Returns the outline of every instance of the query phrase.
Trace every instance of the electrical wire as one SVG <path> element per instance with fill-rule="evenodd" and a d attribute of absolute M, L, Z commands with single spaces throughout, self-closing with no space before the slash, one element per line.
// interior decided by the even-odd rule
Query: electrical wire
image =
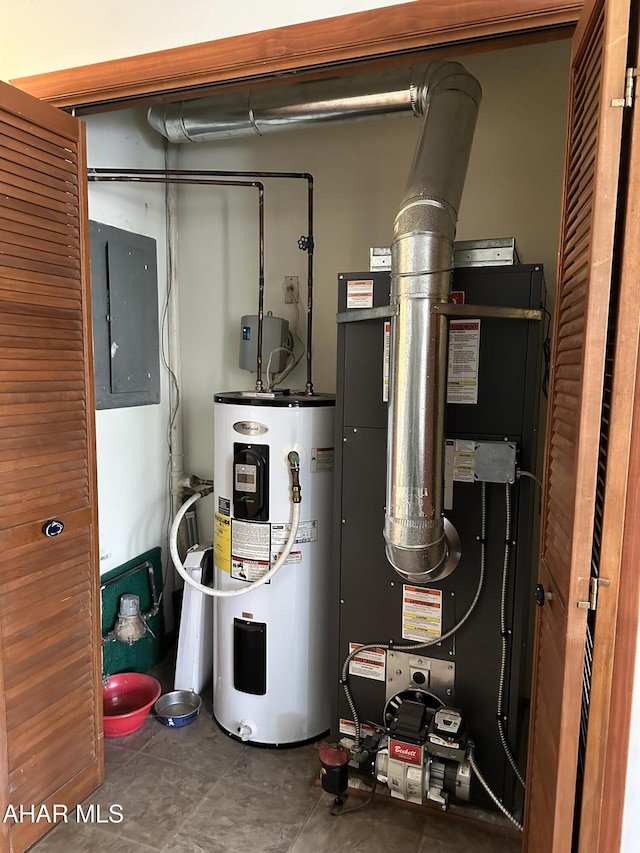
<path fill-rule="evenodd" d="M 504 711 L 504 693 L 509 646 L 508 639 L 509 635 L 507 621 L 507 600 L 511 545 L 512 525 L 511 488 L 510 483 L 505 483 L 505 533 L 500 608 L 501 657 L 497 701 L 497 727 L 501 743 L 506 756 L 520 784 L 525 788 L 526 786 L 523 774 L 521 773 L 507 739 L 504 727 L 505 718 Z"/>
<path fill-rule="evenodd" d="M 370 805 L 374 798 L 376 792 L 378 781 L 377 776 L 374 775 L 374 779 L 373 786 L 366 800 L 354 807 L 347 809 L 342 808 L 335 803 L 333 803 L 330 809 L 330 814 L 333 816 L 340 816 L 353 813 L 361 810 Z"/>
<path fill-rule="evenodd" d="M 519 478 L 524 476 L 536 482 L 537 486 L 538 485 L 542 490 L 543 486 L 542 482 L 538 476 L 531 472 L 519 469 L 517 471 L 517 477 Z"/>
<path fill-rule="evenodd" d="M 300 345 L 301 351 L 291 364 L 286 367 L 280 374 L 275 377 L 271 384 L 272 388 L 279 384 L 297 367 L 306 351 L 305 346 L 300 336 L 299 331 L 300 315 L 299 306 L 297 302 L 294 303 L 296 318 L 293 334 Z M 292 341 L 291 352 L 295 354 L 295 341 Z"/>
<path fill-rule="evenodd" d="M 164 190 L 166 218 L 165 225 L 167 259 L 166 281 L 167 283 L 161 318 L 160 351 L 162 364 L 169 377 L 169 414 L 167 428 L 167 435 L 168 455 L 165 478 L 165 507 L 163 515 L 162 524 L 168 543 L 171 524 L 172 508 L 172 486 L 171 481 L 172 459 L 172 433 L 180 405 L 180 389 L 178 379 L 169 362 L 169 357 L 167 352 L 169 309 L 176 273 L 172 236 L 174 226 L 173 219 L 173 206 L 170 202 L 170 185 L 165 183 Z M 162 600 L 168 577 L 168 561 L 166 561 L 163 572 L 160 600 Z M 164 150 L 164 165 L 167 170 L 171 156 L 169 146 L 165 143 Z"/>
<path fill-rule="evenodd" d="M 278 347 L 272 350 L 269 356 L 266 369 L 267 381 L 267 391 L 271 391 L 276 383 L 281 380 L 276 372 L 272 374 L 271 369 L 271 363 L 274 355 L 279 352 L 283 352 L 287 353 L 287 356 L 294 356 L 294 363 L 291 367 L 291 370 L 295 364 L 295 357 L 293 352 L 290 348 L 282 346 L 284 347 Z M 281 373 L 287 376 L 287 371 L 286 367 Z M 269 380 L 269 375 L 273 375 L 273 380 Z"/>
<path fill-rule="evenodd" d="M 341 682 L 344 694 L 350 710 L 355 727 L 354 751 L 359 751 L 361 740 L 361 726 L 356 707 L 349 686 L 349 664 L 356 655 L 370 649 L 383 649 L 387 651 L 418 651 L 443 642 L 453 636 L 468 620 L 475 609 L 484 585 L 486 570 L 486 484 L 481 482 L 481 520 L 479 541 L 480 545 L 480 567 L 478 583 L 473 599 L 466 612 L 457 623 L 444 634 L 423 643 L 398 645 L 385 643 L 372 643 L 360 646 L 348 655 L 343 664 L 341 675 Z"/>
<path fill-rule="evenodd" d="M 523 831 L 523 826 L 516 818 L 503 804 L 489 786 L 478 767 L 475 757 L 475 747 L 471 742 L 468 754 L 468 760 L 473 771 L 484 789 L 495 804 L 499 809 L 516 827 L 519 831 Z"/>

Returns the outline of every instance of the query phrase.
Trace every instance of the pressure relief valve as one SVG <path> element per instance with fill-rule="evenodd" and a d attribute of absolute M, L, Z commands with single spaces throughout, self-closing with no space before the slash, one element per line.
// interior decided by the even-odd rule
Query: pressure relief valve
<path fill-rule="evenodd" d="M 301 502 L 301 489 L 299 480 L 300 462 L 299 454 L 295 451 L 291 451 L 288 455 L 288 459 L 292 482 L 292 501 L 295 505 Z"/>

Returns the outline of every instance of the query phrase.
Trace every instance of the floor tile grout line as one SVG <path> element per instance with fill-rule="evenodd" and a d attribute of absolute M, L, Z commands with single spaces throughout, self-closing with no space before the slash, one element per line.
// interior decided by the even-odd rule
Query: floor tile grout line
<path fill-rule="evenodd" d="M 159 853 L 171 853 L 172 848 L 166 846 L 174 841 L 176 837 L 187 823 L 187 822 L 191 820 L 200 807 L 205 801 L 207 799 L 210 792 L 217 784 L 215 781 L 200 798 L 192 809 L 183 819 L 164 842 L 161 848 L 159 848 Z"/>
<path fill-rule="evenodd" d="M 315 804 L 310 810 L 297 835 L 296 835 L 288 849 L 287 853 L 289 853 L 294 847 L 297 842 L 304 832 L 307 826 L 323 800 L 322 791 L 318 791 L 318 797 Z"/>
<path fill-rule="evenodd" d="M 97 827 L 96 827 L 105 837 L 105 841 L 108 837 L 110 841 L 114 837 L 121 841 L 125 842 L 129 844 L 133 843 L 137 845 L 141 848 L 141 853 L 145 851 L 156 853 L 160 853 L 160 848 L 154 846 L 150 844 L 131 839 L 130 837 L 118 834 L 115 830 L 108 832 Z"/>
<path fill-rule="evenodd" d="M 150 758 L 173 766 L 198 772 L 198 769 L 193 767 L 192 764 L 180 762 L 140 750 L 134 754 L 134 757 Z M 131 763 L 131 759 L 117 767 L 117 771 L 127 766 Z M 232 763 L 236 762 L 238 757 L 231 759 Z M 201 770 L 199 772 L 206 772 Z"/>
<path fill-rule="evenodd" d="M 245 746 L 216 781 L 212 782 L 194 807 L 184 818 L 165 841 L 163 845 L 160 849 L 160 853 L 171 853 L 172 848 L 167 847 L 176 837 L 187 823 L 195 814 L 200 807 L 209 797 L 218 784 L 222 782 L 226 773 L 234 766 L 243 754 Z"/>
<path fill-rule="evenodd" d="M 126 760 L 120 763 L 109 763 L 105 761 L 105 777 L 102 785 L 109 781 L 108 777 L 109 769 L 113 772 L 115 772 L 127 766 L 139 753 L 139 751 L 130 751 L 131 753 Z"/>

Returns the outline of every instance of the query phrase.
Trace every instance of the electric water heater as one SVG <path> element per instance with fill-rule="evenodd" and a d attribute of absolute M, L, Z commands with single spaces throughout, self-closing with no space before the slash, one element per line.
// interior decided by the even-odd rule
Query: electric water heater
<path fill-rule="evenodd" d="M 214 719 L 230 736 L 262 746 L 293 746 L 318 739 L 330 729 L 329 590 L 332 543 L 332 517 L 335 399 L 329 396 L 287 394 L 252 396 L 239 391 L 214 396 L 215 460 L 215 510 L 214 533 L 215 587 L 222 590 L 238 589 L 261 578 L 277 560 L 291 531 L 292 499 L 289 453 L 299 454 L 301 497 L 298 531 L 287 561 L 269 581 L 246 594 L 214 599 Z"/>

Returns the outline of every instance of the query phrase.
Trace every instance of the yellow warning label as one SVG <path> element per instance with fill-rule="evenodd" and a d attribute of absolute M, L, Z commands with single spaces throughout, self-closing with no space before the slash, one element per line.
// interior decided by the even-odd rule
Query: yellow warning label
<path fill-rule="evenodd" d="M 231 519 L 227 516 L 215 513 L 214 522 L 214 555 L 215 565 L 221 570 L 230 574 L 231 558 Z"/>

